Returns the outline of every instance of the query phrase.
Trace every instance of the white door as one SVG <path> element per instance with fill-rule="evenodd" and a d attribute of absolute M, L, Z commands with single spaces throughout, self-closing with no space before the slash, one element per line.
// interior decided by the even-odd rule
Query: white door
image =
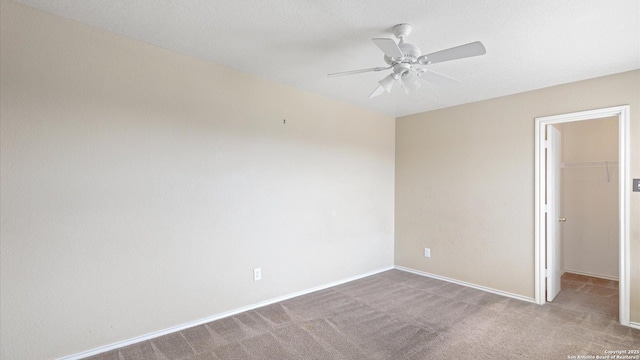
<path fill-rule="evenodd" d="M 547 301 L 552 301 L 561 290 L 561 258 L 562 254 L 561 241 L 561 233 L 560 222 L 565 220 L 560 217 L 561 181 L 561 132 L 552 125 L 547 125 L 547 156 L 546 183 L 547 195 L 546 236 L 546 290 L 546 295 Z"/>

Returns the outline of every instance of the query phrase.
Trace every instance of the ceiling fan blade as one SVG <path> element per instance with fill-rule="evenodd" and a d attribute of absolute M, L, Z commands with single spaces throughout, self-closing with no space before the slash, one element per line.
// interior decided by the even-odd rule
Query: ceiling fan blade
<path fill-rule="evenodd" d="M 431 82 L 444 87 L 454 85 L 460 83 L 460 81 L 456 79 L 447 76 L 436 72 L 431 70 L 423 69 L 418 70 L 418 76 L 423 79 L 427 81 Z"/>
<path fill-rule="evenodd" d="M 380 95 L 384 93 L 385 92 L 385 88 L 381 85 L 377 85 L 379 86 L 369 95 L 369 98 L 372 98 Z"/>
<path fill-rule="evenodd" d="M 349 71 L 334 73 L 329 74 L 326 76 L 331 77 L 335 77 L 349 75 L 363 73 L 370 72 L 374 72 L 386 70 L 391 68 L 390 66 L 388 67 L 379 67 L 364 69 Z"/>
<path fill-rule="evenodd" d="M 384 53 L 387 57 L 392 58 L 402 58 L 403 54 L 397 44 L 393 39 L 385 38 L 373 38 L 372 40 Z"/>
<path fill-rule="evenodd" d="M 464 58 L 482 55 L 486 53 L 486 50 L 484 46 L 479 40 L 471 43 L 455 47 L 424 55 L 419 57 L 417 61 L 421 64 L 430 64 Z"/>

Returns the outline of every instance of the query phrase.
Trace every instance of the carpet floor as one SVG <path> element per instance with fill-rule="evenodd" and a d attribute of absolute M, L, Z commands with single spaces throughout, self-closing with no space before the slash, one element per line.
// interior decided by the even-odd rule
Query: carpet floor
<path fill-rule="evenodd" d="M 572 359 L 606 356 L 608 351 L 640 350 L 640 330 L 621 326 L 618 321 L 617 282 L 567 274 L 563 277 L 562 290 L 554 301 L 542 306 L 397 270 L 391 270 L 379 274 L 302 296 L 91 357 L 90 360 L 141 360 L 278 359 L 343 359 L 347 360 L 382 359 L 396 360 L 443 359 Z"/>

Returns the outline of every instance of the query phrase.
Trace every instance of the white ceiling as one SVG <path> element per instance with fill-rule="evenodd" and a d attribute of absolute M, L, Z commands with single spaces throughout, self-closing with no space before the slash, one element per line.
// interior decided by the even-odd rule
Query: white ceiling
<path fill-rule="evenodd" d="M 392 116 L 401 116 L 640 68 L 640 1 L 636 0 L 371 0 L 274 0 L 270 1 L 212 0 L 16 0 L 21 3 L 148 43 L 204 59 L 265 78 Z M 386 72 L 361 74 L 329 79 L 327 73 L 381 66 L 385 65 L 382 53 L 369 39 L 376 37 L 393 37 L 389 30 L 397 23 L 411 23 L 414 29 L 408 40 L 428 53 L 478 40 L 483 42 L 487 50 L 487 55 L 431 65 L 431 69 L 461 80 L 461 84 L 447 88 L 425 83 L 416 93 L 406 95 L 400 88 L 372 99 L 367 98 Z"/>

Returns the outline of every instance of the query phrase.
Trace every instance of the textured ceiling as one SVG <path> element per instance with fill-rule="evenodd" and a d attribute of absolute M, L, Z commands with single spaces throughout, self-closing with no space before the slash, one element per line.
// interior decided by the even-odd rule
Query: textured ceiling
<path fill-rule="evenodd" d="M 401 1 L 293 0 L 251 1 L 235 0 L 17 0 L 21 3 L 148 43 L 187 54 L 305 90 L 393 116 L 401 116 L 640 68 L 640 0 L 405 0 Z M 446 88 L 426 83 L 415 93 L 407 95 L 399 88 L 373 99 L 367 97 L 387 72 L 369 73 L 329 79 L 327 73 L 381 66 L 385 65 L 381 51 L 369 40 L 375 37 L 393 37 L 389 31 L 397 23 L 411 23 L 414 29 L 408 40 L 428 53 L 478 40 L 485 44 L 487 55 L 430 65 L 433 70 L 461 80 L 461 84 Z"/>

